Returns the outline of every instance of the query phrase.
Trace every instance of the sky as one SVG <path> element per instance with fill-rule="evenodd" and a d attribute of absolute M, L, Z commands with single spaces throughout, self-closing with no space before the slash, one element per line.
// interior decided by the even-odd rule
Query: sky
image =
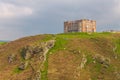
<path fill-rule="evenodd" d="M 116 30 L 120 30 L 120 0 L 0 0 L 0 40 L 14 40 L 22 37 L 40 34 L 49 34 L 63 33 L 63 29 L 64 25 L 63 26 L 64 21 L 73 20 L 85 19 L 96 20 L 97 22 L 97 31 L 109 30 L 111 29 Z"/>

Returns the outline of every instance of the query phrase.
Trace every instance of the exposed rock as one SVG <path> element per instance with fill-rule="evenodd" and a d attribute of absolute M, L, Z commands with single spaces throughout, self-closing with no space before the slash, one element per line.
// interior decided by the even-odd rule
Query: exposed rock
<path fill-rule="evenodd" d="M 100 70 L 100 74 L 97 76 L 97 80 L 105 80 L 104 77 L 104 75 L 107 70 L 107 69 L 110 65 L 110 59 L 103 56 L 99 54 L 96 54 L 93 58 L 95 62 L 99 63 L 100 65 L 101 63 L 101 67 L 102 66 Z"/>
<path fill-rule="evenodd" d="M 94 60 L 101 64 L 105 65 L 103 66 L 107 68 L 110 64 L 110 59 L 109 58 L 105 58 L 105 57 L 99 54 L 97 54 L 93 57 L 94 59 Z"/>
<path fill-rule="evenodd" d="M 87 59 L 84 53 L 83 56 L 81 63 L 81 69 L 83 69 L 87 61 Z"/>
<path fill-rule="evenodd" d="M 46 47 L 50 49 L 50 48 L 54 47 L 55 44 L 55 40 L 51 40 L 46 43 Z"/>
<path fill-rule="evenodd" d="M 104 77 L 103 76 L 99 76 L 98 75 L 97 80 L 104 80 Z"/>
<path fill-rule="evenodd" d="M 41 73 L 39 72 L 37 72 L 36 76 L 36 80 L 40 80 L 41 78 Z"/>
<path fill-rule="evenodd" d="M 28 67 L 29 63 L 29 61 L 24 61 L 26 62 L 22 62 L 18 67 L 20 70 L 24 70 Z"/>
<path fill-rule="evenodd" d="M 119 80 L 120 80 L 120 72 L 116 74 L 116 78 Z"/>
<path fill-rule="evenodd" d="M 29 79 L 31 80 L 41 80 L 41 73 L 40 72 L 37 72 L 33 74 L 35 75 Z"/>
<path fill-rule="evenodd" d="M 32 53 L 28 50 L 27 52 L 26 50 L 25 60 L 29 60 L 32 56 Z"/>
<path fill-rule="evenodd" d="M 50 41 L 40 43 L 40 45 L 34 46 L 28 46 L 24 47 L 22 51 L 21 50 L 22 54 L 23 58 L 24 56 L 25 62 L 20 64 L 19 69 L 23 70 L 27 68 L 26 67 L 30 64 L 30 60 L 35 57 L 33 56 L 36 55 L 38 56 L 41 63 L 37 65 L 40 67 L 38 68 L 40 69 L 36 70 L 31 66 L 33 65 L 30 65 L 33 71 L 33 76 L 32 80 L 40 80 L 41 78 L 41 72 L 40 72 L 44 66 L 44 62 L 46 61 L 46 55 L 51 48 L 54 47 L 55 43 L 55 40 L 48 40 Z"/>
<path fill-rule="evenodd" d="M 21 63 L 19 67 L 17 67 L 21 70 L 24 70 L 25 68 L 25 63 Z"/>
<path fill-rule="evenodd" d="M 22 56 L 23 56 L 25 60 L 32 58 L 34 55 L 35 54 L 41 54 L 39 53 L 43 54 L 47 52 L 48 52 L 48 50 L 54 46 L 55 40 L 51 40 L 47 42 L 43 42 L 39 45 L 35 46 L 27 46 L 23 48 L 21 52 L 22 52 Z"/>
<path fill-rule="evenodd" d="M 24 47 L 23 47 L 20 52 L 22 58 L 25 59 L 26 59 L 26 53 L 29 49 L 28 50 L 29 46 L 28 45 Z"/>
<path fill-rule="evenodd" d="M 51 40 L 47 42 L 46 43 L 44 49 L 43 56 L 44 54 L 44 61 L 42 62 L 46 61 L 46 55 L 50 48 L 51 50 L 52 46 L 53 48 L 55 44 L 55 40 Z"/>
<path fill-rule="evenodd" d="M 120 72 L 116 71 L 114 73 L 117 80 L 120 80 Z"/>
<path fill-rule="evenodd" d="M 13 63 L 16 59 L 16 55 L 12 54 L 8 56 L 8 61 L 9 63 Z"/>
<path fill-rule="evenodd" d="M 117 59 L 118 59 L 118 55 L 116 53 L 117 47 L 116 45 L 113 49 L 114 54 L 114 58 Z"/>
<path fill-rule="evenodd" d="M 33 54 L 37 54 L 41 52 L 43 52 L 43 48 L 39 46 L 37 46 L 33 48 L 32 52 Z"/>

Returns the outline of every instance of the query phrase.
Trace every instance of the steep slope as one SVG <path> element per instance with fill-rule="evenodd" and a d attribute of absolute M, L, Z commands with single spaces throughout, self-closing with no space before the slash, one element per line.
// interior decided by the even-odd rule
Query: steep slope
<path fill-rule="evenodd" d="M 118 33 L 94 33 L 90 34 L 86 33 L 68 33 L 70 34 L 66 34 L 46 35 L 41 35 L 28 37 L 24 38 L 14 41 L 8 43 L 1 46 L 0 47 L 0 80 L 120 80 L 120 34 Z"/>

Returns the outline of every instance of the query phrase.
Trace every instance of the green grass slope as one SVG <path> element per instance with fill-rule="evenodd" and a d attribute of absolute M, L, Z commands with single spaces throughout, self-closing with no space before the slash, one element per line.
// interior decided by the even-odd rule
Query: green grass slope
<path fill-rule="evenodd" d="M 6 43 L 7 42 L 0 42 L 0 45 L 2 45 Z"/>
<path fill-rule="evenodd" d="M 37 80 L 120 80 L 120 33 L 109 33 L 103 32 L 105 33 L 73 33 L 59 34 L 51 35 L 53 34 L 47 35 L 49 34 L 44 35 L 40 35 L 27 37 L 14 41 L 11 42 L 7 44 L 0 46 L 0 79 L 3 80 L 33 80 L 37 77 Z M 55 40 L 55 44 L 54 47 L 50 49 L 48 53 L 46 55 L 46 59 L 42 66 L 39 64 L 43 62 L 39 56 L 42 54 L 37 54 L 33 55 L 31 59 L 27 60 L 24 60 L 21 56 L 21 50 L 25 47 L 29 45 L 30 46 L 35 47 L 41 44 L 45 43 L 50 40 Z M 29 63 L 26 69 L 22 70 L 21 71 L 18 67 L 21 63 L 22 62 L 29 62 Z M 9 64 L 8 57 L 11 55 L 15 56 L 14 57 L 13 62 Z M 39 67 L 41 69 L 38 71 Z M 39 72 L 40 73 L 35 73 L 35 72 Z"/>

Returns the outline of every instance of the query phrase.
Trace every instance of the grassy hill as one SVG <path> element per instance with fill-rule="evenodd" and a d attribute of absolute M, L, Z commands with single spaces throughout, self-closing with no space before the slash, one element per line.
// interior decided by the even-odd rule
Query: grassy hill
<path fill-rule="evenodd" d="M 8 43 L 1 46 L 0 47 L 0 80 L 120 80 L 120 33 L 107 33 L 103 32 L 105 33 L 77 33 L 57 34 L 49 34 L 33 36 L 22 38 Z"/>

